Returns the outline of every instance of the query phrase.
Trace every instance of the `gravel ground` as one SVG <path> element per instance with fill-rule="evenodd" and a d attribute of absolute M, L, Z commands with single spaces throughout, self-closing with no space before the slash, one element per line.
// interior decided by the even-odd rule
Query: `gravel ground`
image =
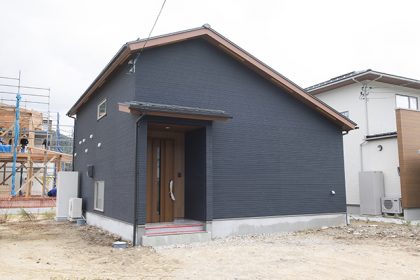
<path fill-rule="evenodd" d="M 420 279 L 420 226 L 402 225 L 355 221 L 349 227 L 337 227 L 291 233 L 234 237 L 214 240 L 206 243 L 160 248 L 156 249 L 144 248 L 112 249 L 110 244 L 119 238 L 91 226 L 82 227 L 68 223 L 58 223 L 48 220 L 19 221 L 0 223 L 0 279 L 381 279 Z"/>

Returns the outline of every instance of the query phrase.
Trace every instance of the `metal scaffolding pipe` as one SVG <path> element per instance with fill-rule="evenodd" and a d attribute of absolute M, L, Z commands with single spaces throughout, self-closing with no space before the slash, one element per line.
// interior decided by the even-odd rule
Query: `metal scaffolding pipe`
<path fill-rule="evenodd" d="M 13 154 L 12 175 L 11 195 L 14 196 L 16 195 L 15 188 L 16 178 L 16 168 L 17 156 L 17 152 L 19 137 L 19 128 L 20 108 L 20 98 L 21 100 L 20 91 L 20 86 L 21 72 L 19 71 L 18 89 L 16 97 L 16 108 L 15 112 L 16 112 L 14 139 Z"/>

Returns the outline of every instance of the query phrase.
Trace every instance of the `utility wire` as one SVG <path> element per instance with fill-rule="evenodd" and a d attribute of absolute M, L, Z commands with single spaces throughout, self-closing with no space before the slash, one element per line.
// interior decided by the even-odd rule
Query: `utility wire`
<path fill-rule="evenodd" d="M 147 38 L 144 43 L 142 47 L 136 57 L 133 62 L 133 65 L 131 69 L 130 68 L 130 72 L 134 73 L 135 71 L 135 69 L 136 63 L 140 56 L 147 44 L 156 25 L 159 19 L 164 7 L 166 3 L 166 0 L 164 0 L 158 14 L 150 31 Z"/>
<path fill-rule="evenodd" d="M 159 12 L 150 31 L 148 36 L 141 50 L 142 51 L 144 49 L 148 42 L 155 27 L 158 21 L 164 7 L 166 3 L 166 0 L 164 0 L 161 7 Z"/>

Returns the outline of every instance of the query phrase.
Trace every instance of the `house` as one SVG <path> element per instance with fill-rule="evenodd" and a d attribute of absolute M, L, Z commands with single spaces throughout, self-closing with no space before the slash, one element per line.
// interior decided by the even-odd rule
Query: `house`
<path fill-rule="evenodd" d="M 69 111 L 68 116 L 75 116 L 74 170 L 80 173 L 80 194 L 88 223 L 100 226 L 138 244 L 149 245 L 158 240 L 170 243 L 179 236 L 180 232 L 189 233 L 188 238 L 200 240 L 230 235 L 300 229 L 346 223 L 344 168 L 342 134 L 355 128 L 354 123 L 301 88 L 206 25 L 199 28 L 127 43 L 119 51 Z"/>
<path fill-rule="evenodd" d="M 344 137 L 344 149 L 347 205 L 350 213 L 375 214 L 368 212 L 376 207 L 372 204 L 380 203 L 377 198 L 372 202 L 367 201 L 363 203 L 364 192 L 362 187 L 359 183 L 359 172 L 381 172 L 383 176 L 383 191 L 381 191 L 383 197 L 396 200 L 402 199 L 402 205 L 404 217 L 409 220 L 420 220 L 420 156 L 417 152 L 420 148 L 420 116 L 418 99 L 420 98 L 420 80 L 412 79 L 380 72 L 368 69 L 370 70 L 352 72 L 310 87 L 305 90 L 339 111 L 346 116 L 358 123 L 359 129 Z M 394 212 L 399 212 L 397 207 Z M 387 209 L 381 210 L 388 213 Z M 362 208 L 366 206 L 366 211 Z"/>

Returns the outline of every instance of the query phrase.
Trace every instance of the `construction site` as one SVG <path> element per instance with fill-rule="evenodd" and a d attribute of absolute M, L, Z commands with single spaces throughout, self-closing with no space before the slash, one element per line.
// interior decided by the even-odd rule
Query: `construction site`
<path fill-rule="evenodd" d="M 0 77 L 0 208 L 38 208 L 55 207 L 55 193 L 57 172 L 64 170 L 71 170 L 72 164 L 73 126 L 60 124 L 60 114 L 51 110 L 51 89 L 46 87 L 38 87 L 26 85 L 22 82 L 20 72 L 17 77 Z"/>

